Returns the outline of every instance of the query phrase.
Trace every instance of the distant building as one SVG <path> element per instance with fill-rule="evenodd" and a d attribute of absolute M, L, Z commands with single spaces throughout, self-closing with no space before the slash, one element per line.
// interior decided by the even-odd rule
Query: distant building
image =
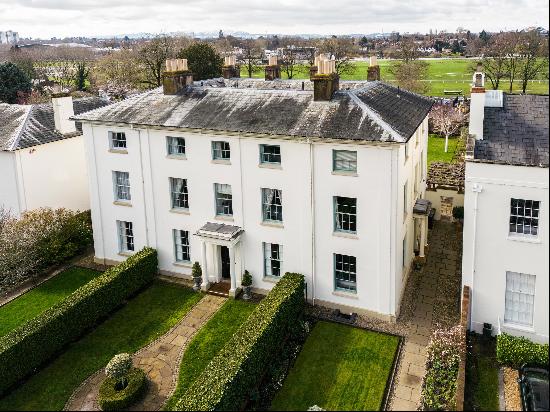
<path fill-rule="evenodd" d="M 17 44 L 19 40 L 19 36 L 17 32 L 14 32 L 10 30 L 6 31 L 0 31 L 0 44 Z"/>

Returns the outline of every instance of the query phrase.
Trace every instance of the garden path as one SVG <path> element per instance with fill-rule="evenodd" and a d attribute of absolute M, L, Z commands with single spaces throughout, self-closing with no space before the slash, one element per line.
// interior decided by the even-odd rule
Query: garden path
<path fill-rule="evenodd" d="M 197 332 L 217 311 L 224 303 L 226 299 L 218 296 L 206 295 L 195 305 L 183 319 L 168 332 L 150 344 L 141 349 L 133 355 L 134 366 L 143 369 L 147 374 L 149 381 L 148 391 L 144 398 L 130 409 L 136 411 L 149 411 L 160 410 L 173 392 L 176 386 L 181 360 L 187 346 Z M 99 388 L 105 376 L 102 368 L 86 380 L 73 394 L 66 404 L 64 409 L 76 411 L 100 411 L 97 399 Z"/>

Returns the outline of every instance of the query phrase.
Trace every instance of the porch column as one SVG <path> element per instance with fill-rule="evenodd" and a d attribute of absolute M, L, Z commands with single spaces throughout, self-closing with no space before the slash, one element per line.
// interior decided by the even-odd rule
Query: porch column
<path fill-rule="evenodd" d="M 422 217 L 424 218 L 419 219 L 421 236 L 420 240 L 420 244 L 419 257 L 424 258 L 425 256 L 426 235 L 427 227 L 427 223 L 426 218 Z"/>
<path fill-rule="evenodd" d="M 207 260 L 207 246 L 205 240 L 201 241 L 201 255 L 202 263 L 201 261 L 202 271 L 202 284 L 201 288 L 203 291 L 207 291 L 209 287 L 208 273 Z"/>
<path fill-rule="evenodd" d="M 236 284 L 235 263 L 235 247 L 234 245 L 229 247 L 230 273 L 231 287 L 229 291 L 229 296 L 234 297 L 236 296 L 237 288 Z"/>

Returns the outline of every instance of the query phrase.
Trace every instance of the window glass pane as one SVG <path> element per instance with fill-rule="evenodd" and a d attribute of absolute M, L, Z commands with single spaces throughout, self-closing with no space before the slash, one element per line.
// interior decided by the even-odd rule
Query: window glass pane
<path fill-rule="evenodd" d="M 282 273 L 282 245 L 277 244 L 263 243 L 264 263 L 264 276 L 273 276 L 280 277 Z"/>
<path fill-rule="evenodd" d="M 357 151 L 333 150 L 333 171 L 344 171 L 357 172 Z"/>
<path fill-rule="evenodd" d="M 123 149 L 127 147 L 126 144 L 126 140 L 125 133 L 123 132 L 109 132 L 110 140 L 110 147 L 113 149 Z"/>
<path fill-rule="evenodd" d="M 133 222 L 117 221 L 119 241 L 119 248 L 121 252 L 125 252 L 134 251 L 134 243 L 133 226 Z"/>
<path fill-rule="evenodd" d="M 283 221 L 282 202 L 282 190 L 262 188 L 262 199 L 263 221 L 274 221 L 281 222 Z"/>
<path fill-rule="evenodd" d="M 505 308 L 505 322 L 528 326 L 533 326 L 533 321 L 535 290 L 535 284 L 536 276 L 513 272 L 506 272 L 506 279 Z"/>
<path fill-rule="evenodd" d="M 180 137 L 167 137 L 167 142 L 168 154 L 171 155 L 185 155 L 185 139 Z"/>
<path fill-rule="evenodd" d="M 260 163 L 269 163 L 280 164 L 281 160 L 280 145 L 265 145 L 261 144 L 260 147 Z"/>
<path fill-rule="evenodd" d="M 187 180 L 178 178 L 170 178 L 172 208 L 182 208 L 187 209 L 189 208 L 188 195 Z"/>
<path fill-rule="evenodd" d="M 216 215 L 233 215 L 232 204 L 232 197 L 231 186 L 226 184 L 215 184 L 216 211 Z"/>
<path fill-rule="evenodd" d="M 191 260 L 190 256 L 189 235 L 189 231 L 178 230 L 174 229 L 173 231 L 175 251 L 175 257 L 177 262 L 183 261 L 187 262 Z"/>
<path fill-rule="evenodd" d="M 334 197 L 334 214 L 335 226 L 334 230 L 337 231 L 356 233 L 356 221 L 357 217 L 356 204 L 356 198 Z"/>
<path fill-rule="evenodd" d="M 212 143 L 212 155 L 214 160 L 229 160 L 230 158 L 230 146 L 229 142 L 221 141 L 215 141 L 213 142 Z"/>
<path fill-rule="evenodd" d="M 334 256 L 334 265 L 335 287 L 337 289 L 349 291 L 356 292 L 357 288 L 356 273 L 356 257 L 344 255 L 336 254 Z"/>
<path fill-rule="evenodd" d="M 114 171 L 114 183 L 115 201 L 131 201 L 129 174 L 130 173 L 126 172 Z"/>
<path fill-rule="evenodd" d="M 538 236 L 540 201 L 517 199 L 511 198 L 510 209 L 509 229 L 511 234 L 526 236 Z"/>

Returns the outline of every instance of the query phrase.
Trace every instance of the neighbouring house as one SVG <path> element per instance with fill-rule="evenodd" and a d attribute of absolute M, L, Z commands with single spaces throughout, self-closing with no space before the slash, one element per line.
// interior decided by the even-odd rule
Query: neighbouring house
<path fill-rule="evenodd" d="M 307 280 L 307 298 L 314 302 L 349 311 L 369 313 L 388 320 L 396 318 L 415 248 L 422 257 L 427 240 L 427 215 L 431 206 L 424 200 L 427 169 L 428 114 L 433 101 L 381 82 L 338 82 L 333 61 L 325 61 L 311 81 L 275 81 L 232 79 L 193 82 L 190 73 L 170 61 L 162 87 L 73 118 L 82 123 L 89 169 L 96 261 L 109 264 L 120 261 L 146 245 L 158 249 L 160 273 L 189 278 L 193 261 L 201 262 L 204 289 L 226 285 L 229 295 L 237 294 L 244 269 L 252 274 L 254 291 L 267 293 L 285 272 L 301 272 Z"/>
<path fill-rule="evenodd" d="M 513 95 L 484 89 L 484 74 L 480 70 L 475 74 L 471 97 L 470 138 L 466 154 L 463 271 L 463 284 L 472 287 L 471 329 L 481 333 L 485 323 L 491 324 L 494 333 L 505 332 L 516 335 L 522 335 L 538 342 L 548 342 L 549 326 L 549 261 L 548 257 L 549 211 L 549 99 L 548 95 Z"/>
<path fill-rule="evenodd" d="M 0 103 L 0 207 L 10 211 L 15 217 L 25 211 L 41 207 L 64 208 L 76 210 L 89 210 L 89 193 L 87 172 L 81 126 L 68 118 L 71 116 L 104 106 L 109 102 L 98 98 L 84 98 L 73 101 L 70 96 L 61 96 L 52 99 L 52 104 L 18 105 Z"/>

